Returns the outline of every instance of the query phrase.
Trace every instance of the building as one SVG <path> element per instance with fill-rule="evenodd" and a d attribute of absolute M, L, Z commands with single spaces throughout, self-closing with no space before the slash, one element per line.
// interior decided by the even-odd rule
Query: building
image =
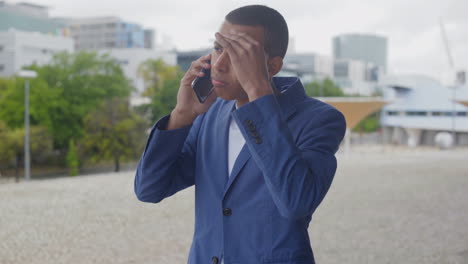
<path fill-rule="evenodd" d="M 278 74 L 278 76 L 295 76 L 300 78 L 303 83 L 306 83 L 314 81 L 319 81 L 324 79 L 333 77 L 333 60 L 329 57 L 324 56 L 313 53 L 287 53 L 284 59 L 283 64 L 282 70 Z"/>
<path fill-rule="evenodd" d="M 343 90 L 345 94 L 372 96 L 380 93 L 377 83 L 387 70 L 387 38 L 368 34 L 343 34 L 333 38 L 332 42 L 334 61 L 334 79 Z"/>
<path fill-rule="evenodd" d="M 46 64 L 51 60 L 53 54 L 64 51 L 69 52 L 73 52 L 73 40 L 67 37 L 43 34 L 36 32 L 27 32 L 12 30 L 4 32 L 0 32 L 0 77 L 7 77 L 13 75 L 25 66 L 30 65 L 35 63 L 39 65 Z"/>
<path fill-rule="evenodd" d="M 35 63 L 41 65 L 49 62 L 52 57 L 55 53 L 64 51 L 73 52 L 73 40 L 67 37 L 65 26 L 62 22 L 49 17 L 49 8 L 45 6 L 22 2 L 22 3 L 11 4 L 4 1 L 0 1 L 0 76 L 5 77 L 13 75 L 23 67 Z"/>
<path fill-rule="evenodd" d="M 155 43 L 156 39 L 155 32 L 153 29 L 145 29 L 144 32 L 144 48 L 149 49 L 154 49 L 155 47 Z"/>
<path fill-rule="evenodd" d="M 26 3 L 9 4 L 4 1 L 0 1 L 0 31 L 7 31 L 11 29 L 15 29 L 20 31 L 37 32 L 47 34 L 51 34 L 63 35 L 64 24 L 57 20 L 49 18 L 48 7 L 34 4 Z"/>
<path fill-rule="evenodd" d="M 344 59 L 357 60 L 365 62 L 381 68 L 384 73 L 387 71 L 387 38 L 380 36 L 368 34 L 343 34 L 333 38 L 333 55 L 335 59 Z"/>
<path fill-rule="evenodd" d="M 212 51 L 213 50 L 211 48 L 196 50 L 191 51 L 177 52 L 177 64 L 181 69 L 181 70 L 185 72 L 186 71 L 190 68 L 192 62 L 198 59 L 202 56 L 206 55 L 212 52 Z"/>
<path fill-rule="evenodd" d="M 155 35 L 154 30 L 144 29 L 141 25 L 124 21 L 117 17 L 98 17 L 94 18 L 72 19 L 64 20 L 68 26 L 71 34 L 75 42 L 75 50 L 95 50 L 104 49 L 127 48 L 142 48 L 153 49 L 155 41 L 154 39 Z"/>
<path fill-rule="evenodd" d="M 371 70 L 374 68 L 370 68 L 368 63 L 361 61 L 357 60 L 345 59 L 335 59 L 333 63 L 333 78 L 335 82 L 339 85 L 345 94 L 350 95 L 373 96 L 378 93 L 378 86 L 376 80 L 371 79 Z"/>
<path fill-rule="evenodd" d="M 423 76 L 406 75 L 408 76 L 399 76 L 387 77 L 382 83 L 384 94 L 384 99 L 392 102 L 383 108 L 381 115 L 381 123 L 384 129 L 384 139 L 387 143 L 406 144 L 411 146 L 424 145 L 435 145 L 435 138 L 441 132 L 449 132 L 453 137 L 453 141 L 458 145 L 468 145 L 468 107 L 458 101 L 468 101 L 468 86 L 458 86 L 455 94 L 452 89 L 443 86 L 436 80 Z"/>

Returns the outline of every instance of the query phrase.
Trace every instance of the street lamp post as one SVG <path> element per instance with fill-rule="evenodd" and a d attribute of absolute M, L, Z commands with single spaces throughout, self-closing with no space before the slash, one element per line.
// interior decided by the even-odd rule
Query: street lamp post
<path fill-rule="evenodd" d="M 22 70 L 18 72 L 18 77 L 25 78 L 25 82 L 24 86 L 25 92 L 25 106 L 24 125 L 25 129 L 24 160 L 25 160 L 24 165 L 25 180 L 29 181 L 31 179 L 31 175 L 30 168 L 31 170 L 30 157 L 30 126 L 29 103 L 29 92 L 30 88 L 29 83 L 29 79 L 37 77 L 37 73 L 34 71 L 26 70 Z"/>

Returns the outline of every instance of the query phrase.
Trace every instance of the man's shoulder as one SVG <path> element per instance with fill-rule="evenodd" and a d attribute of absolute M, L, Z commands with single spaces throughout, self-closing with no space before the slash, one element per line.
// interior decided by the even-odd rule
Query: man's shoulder
<path fill-rule="evenodd" d="M 308 96 L 306 93 L 303 85 L 299 78 L 295 77 L 274 77 L 274 81 L 275 85 L 281 93 L 280 97 L 284 97 L 279 100 L 281 105 L 282 103 L 284 109 L 293 108 L 297 111 L 309 113 L 315 112 L 320 112 L 324 113 L 329 112 L 339 112 L 336 108 L 318 99 Z"/>
<path fill-rule="evenodd" d="M 301 103 L 300 102 L 301 107 L 306 109 L 310 111 L 326 112 L 331 111 L 331 112 L 338 111 L 335 107 L 319 99 L 312 97 L 308 96 L 307 95 Z"/>

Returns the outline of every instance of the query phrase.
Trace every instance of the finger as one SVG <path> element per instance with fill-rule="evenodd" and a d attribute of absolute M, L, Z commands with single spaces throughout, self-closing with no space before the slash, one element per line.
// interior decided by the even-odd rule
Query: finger
<path fill-rule="evenodd" d="M 190 83 L 196 78 L 205 76 L 205 73 L 201 71 L 201 67 L 197 67 L 193 65 L 189 68 L 189 69 L 185 74 L 182 80 L 185 84 L 189 84 Z M 195 64 L 195 62 L 192 63 Z"/>
<path fill-rule="evenodd" d="M 218 43 L 222 46 L 224 50 L 228 50 L 228 49 L 232 48 L 231 45 L 231 44 L 221 33 L 217 32 L 216 34 L 215 32 L 215 36 Z"/>
<path fill-rule="evenodd" d="M 190 72 L 193 78 L 200 77 L 206 76 L 205 75 L 205 73 L 203 71 L 195 69 L 192 69 L 191 72 Z"/>
<path fill-rule="evenodd" d="M 211 58 L 211 53 L 208 54 L 203 56 L 198 59 L 198 60 L 202 62 L 206 62 L 210 60 Z"/>
<path fill-rule="evenodd" d="M 248 34 L 244 32 L 235 32 L 234 35 L 236 35 L 240 38 L 253 45 L 257 46 L 261 46 L 261 43 L 256 40 L 251 36 Z"/>
<path fill-rule="evenodd" d="M 260 45 L 260 43 L 251 37 L 247 34 L 243 32 L 239 33 L 224 34 L 225 38 L 229 39 L 229 40 L 237 42 L 242 48 L 246 50 L 257 49 Z"/>
<path fill-rule="evenodd" d="M 240 44 L 237 40 L 233 38 L 222 34 L 218 32 L 216 35 L 217 37 L 218 42 L 224 47 L 223 45 L 225 45 L 229 48 L 225 49 L 230 53 L 230 51 L 236 54 L 234 55 L 245 54 L 246 50 Z"/>
<path fill-rule="evenodd" d="M 192 62 L 192 63 L 189 70 L 195 70 L 197 73 L 202 71 L 203 68 L 208 69 L 212 66 L 207 62 L 206 61 L 204 62 L 200 59 L 197 60 Z"/>

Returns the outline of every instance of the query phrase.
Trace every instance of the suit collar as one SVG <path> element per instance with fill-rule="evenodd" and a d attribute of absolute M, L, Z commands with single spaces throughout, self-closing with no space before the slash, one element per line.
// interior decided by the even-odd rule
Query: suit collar
<path fill-rule="evenodd" d="M 307 97 L 303 86 L 299 78 L 295 77 L 273 77 L 273 81 L 275 88 L 280 91 L 280 95 L 277 96 L 277 100 L 279 104 L 284 117 L 287 119 L 296 111 L 296 105 Z"/>

